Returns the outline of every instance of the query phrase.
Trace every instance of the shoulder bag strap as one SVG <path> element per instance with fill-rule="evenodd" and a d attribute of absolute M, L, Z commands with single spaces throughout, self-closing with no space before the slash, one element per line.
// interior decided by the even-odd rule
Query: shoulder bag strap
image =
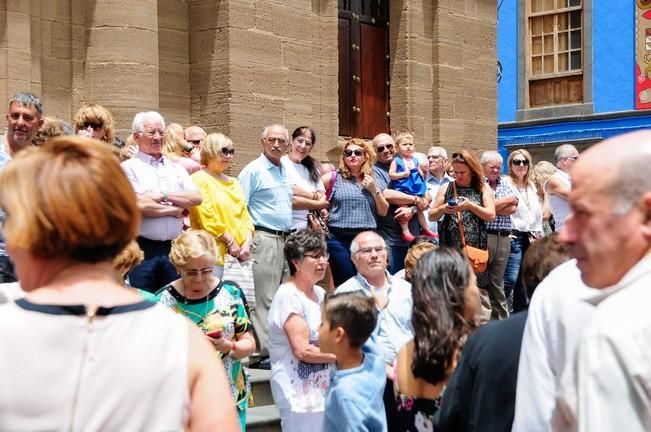
<path fill-rule="evenodd" d="M 458 228 L 460 233 L 461 241 L 462 248 L 466 246 L 465 235 L 464 228 L 462 220 L 462 216 L 461 211 L 457 211 L 457 218 Z M 454 198 L 457 203 L 458 203 L 458 196 L 456 186 L 456 181 L 453 181 L 452 183 Z"/>
<path fill-rule="evenodd" d="M 330 200 L 333 191 L 334 183 L 335 185 L 338 170 L 336 169 L 331 172 L 331 176 L 329 184 L 327 187 L 326 192 L 326 200 Z"/>

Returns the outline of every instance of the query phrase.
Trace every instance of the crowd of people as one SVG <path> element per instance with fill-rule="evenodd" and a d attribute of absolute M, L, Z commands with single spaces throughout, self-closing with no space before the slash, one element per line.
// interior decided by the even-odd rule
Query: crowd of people
<path fill-rule="evenodd" d="M 84 104 L 70 125 L 45 115 L 39 97 L 21 92 L 9 99 L 6 132 L 0 139 L 0 304 L 0 430 L 246 430 L 247 411 L 255 399 L 247 368 L 270 369 L 272 394 L 285 431 L 575 431 L 648 430 L 651 417 L 648 362 L 651 322 L 645 312 L 651 268 L 651 183 L 643 170 L 651 161 L 651 132 L 639 132 L 610 138 L 581 154 L 570 143 L 556 147 L 554 164 L 534 161 L 527 149 L 512 150 L 505 161 L 499 152 L 448 151 L 436 145 L 419 154 L 415 135 L 380 133 L 369 141 L 353 138 L 327 152 L 335 164 L 321 163 L 312 155 L 318 132 L 306 125 L 291 132 L 281 123 L 262 127 L 259 156 L 231 178 L 237 144 L 228 136 L 166 121 L 158 111 L 136 113 L 127 140 L 118 139 L 110 110 L 98 104 Z M 245 290 L 241 278 L 252 280 L 253 292 Z"/>

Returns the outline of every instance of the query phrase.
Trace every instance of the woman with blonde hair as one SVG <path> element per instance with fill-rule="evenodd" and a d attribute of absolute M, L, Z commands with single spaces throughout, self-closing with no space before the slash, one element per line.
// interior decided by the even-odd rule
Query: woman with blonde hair
<path fill-rule="evenodd" d="M 6 211 L 3 226 L 7 249 L 14 263 L 25 298 L 0 306 L 0 357 L 2 389 L 0 393 L 0 430 L 239 430 L 224 373 L 209 343 L 192 323 L 163 307 L 147 301 L 117 280 L 111 260 L 139 233 L 140 213 L 132 187 L 109 146 L 99 146 L 91 140 L 75 136 L 54 138 L 40 147 L 23 150 L 0 172 L 0 206 Z"/>
<path fill-rule="evenodd" d="M 153 294 L 141 290 L 144 297 L 164 304 L 187 317 L 201 328 L 218 353 L 222 361 L 229 381 L 230 393 L 239 414 L 241 429 L 245 431 L 246 421 L 246 410 L 251 400 L 251 386 L 249 378 L 241 363 L 241 359 L 249 356 L 256 349 L 247 304 L 241 289 L 233 282 L 221 280 L 213 275 L 212 268 L 219 252 L 214 239 L 209 233 L 201 230 L 189 230 L 180 234 L 173 242 L 169 256 L 171 262 L 181 277 Z"/>
<path fill-rule="evenodd" d="M 179 164 L 185 168 L 190 175 L 200 170 L 201 169 L 201 165 L 190 157 L 195 151 L 194 147 L 185 140 L 183 127 L 176 123 L 170 123 L 165 130 L 165 139 L 163 147 L 163 154 L 168 157 L 171 161 Z"/>
<path fill-rule="evenodd" d="M 356 274 L 350 255 L 350 246 L 354 237 L 359 233 L 365 231 L 375 231 L 377 227 L 376 214 L 386 216 L 389 205 L 382 192 L 378 187 L 373 172 L 373 165 L 376 156 L 372 146 L 361 139 L 353 138 L 346 142 L 340 157 L 339 170 L 327 173 L 321 178 L 329 194 L 327 198 L 330 203 L 328 223 L 329 235 L 327 240 L 328 250 L 330 254 L 330 263 L 335 287 L 341 284 Z"/>
<path fill-rule="evenodd" d="M 215 238 L 219 252 L 215 264 L 215 275 L 220 278 L 223 273 L 224 255 L 228 254 L 240 261 L 244 262 L 250 260 L 254 226 L 245 201 L 243 192 L 237 179 L 229 176 L 225 172 L 232 165 L 235 153 L 234 145 L 231 139 L 222 133 L 212 133 L 207 136 L 200 151 L 202 164 L 206 167 L 191 176 L 201 194 L 203 200 L 201 204 L 190 209 L 190 222 L 192 228 L 205 230 Z"/>
<path fill-rule="evenodd" d="M 532 180 L 534 182 L 538 196 L 543 212 L 543 235 L 549 235 L 555 231 L 555 222 L 552 214 L 547 195 L 545 192 L 544 186 L 547 180 L 556 173 L 557 169 L 551 162 L 545 161 L 540 161 L 533 167 Z"/>
<path fill-rule="evenodd" d="M 82 106 L 75 115 L 74 122 L 74 128 L 75 134 L 99 140 L 112 145 L 116 136 L 114 123 L 112 114 L 108 109 L 101 105 L 96 103 L 89 103 Z"/>
<path fill-rule="evenodd" d="M 505 294 L 511 310 L 517 312 L 526 307 L 526 301 L 520 278 L 522 260 L 525 253 L 531 243 L 542 236 L 542 229 L 543 214 L 536 187 L 532 179 L 532 158 L 529 152 L 523 149 L 517 149 L 510 154 L 507 161 L 509 174 L 506 178 L 510 183 L 515 194 L 519 201 L 515 213 L 511 215 L 513 231 L 511 242 L 511 250 L 507 264 L 504 279 Z"/>

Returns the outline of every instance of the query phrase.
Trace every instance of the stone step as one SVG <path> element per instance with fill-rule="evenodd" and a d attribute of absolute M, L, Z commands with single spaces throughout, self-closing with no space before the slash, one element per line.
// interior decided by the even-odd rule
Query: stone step
<path fill-rule="evenodd" d="M 258 406 L 252 407 L 247 410 L 246 427 L 247 432 L 281 432 L 280 418 L 278 409 L 273 405 L 268 405 L 264 406 Z"/>
<path fill-rule="evenodd" d="M 251 385 L 255 406 L 259 407 L 269 405 L 274 405 L 270 384 L 271 375 L 271 371 L 256 369 L 247 369 L 248 372 L 251 379 Z"/>

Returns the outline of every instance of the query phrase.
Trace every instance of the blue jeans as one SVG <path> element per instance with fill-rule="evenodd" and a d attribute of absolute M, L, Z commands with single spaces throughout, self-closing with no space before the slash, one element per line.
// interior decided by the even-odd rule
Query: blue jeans
<path fill-rule="evenodd" d="M 337 230 L 334 232 L 331 228 L 327 241 L 327 245 L 329 256 L 329 262 L 335 288 L 347 280 L 356 275 L 356 270 L 351 259 L 350 246 L 357 233 L 353 234 L 341 232 Z"/>
<path fill-rule="evenodd" d="M 504 289 L 510 313 L 517 312 L 526 308 L 526 298 L 521 280 L 521 268 L 524 255 L 529 246 L 528 233 L 524 232 L 515 231 L 515 237 L 511 239 L 511 249 L 504 276 Z"/>

